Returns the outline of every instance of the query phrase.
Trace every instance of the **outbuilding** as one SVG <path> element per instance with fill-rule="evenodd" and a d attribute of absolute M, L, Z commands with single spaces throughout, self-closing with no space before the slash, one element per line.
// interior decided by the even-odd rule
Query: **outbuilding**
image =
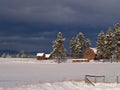
<path fill-rule="evenodd" d="M 83 58 L 87 58 L 89 60 L 95 60 L 97 56 L 97 49 L 95 48 L 90 48 L 86 49 L 84 53 Z"/>
<path fill-rule="evenodd" d="M 50 59 L 51 55 L 52 54 L 45 54 L 45 58 L 48 59 Z"/>
<path fill-rule="evenodd" d="M 36 57 L 37 55 L 37 60 L 45 60 L 46 59 L 45 54 L 46 53 L 37 53 Z"/>

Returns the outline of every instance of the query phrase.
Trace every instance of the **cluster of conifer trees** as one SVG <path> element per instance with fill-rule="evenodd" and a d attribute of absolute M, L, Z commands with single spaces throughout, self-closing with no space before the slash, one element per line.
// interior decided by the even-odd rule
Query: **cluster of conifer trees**
<path fill-rule="evenodd" d="M 98 37 L 97 46 L 96 44 L 97 52 L 98 56 L 103 56 L 101 57 L 111 59 L 113 58 L 119 60 L 120 58 L 120 23 L 119 25 L 118 23 L 114 25 L 114 28 L 109 28 L 106 34 L 103 31 L 99 33 Z M 89 40 L 84 37 L 84 34 L 80 32 L 76 37 L 71 39 L 70 43 L 70 47 L 71 55 L 73 58 L 82 58 L 83 54 L 86 49 L 90 47 L 91 43 L 90 40 Z M 66 48 L 65 50 L 64 45 L 65 37 L 64 39 L 61 32 L 59 32 L 57 36 L 57 38 L 54 42 L 53 40 L 53 46 L 52 44 L 53 50 L 51 53 L 53 57 L 59 59 L 59 60 L 65 58 L 66 56 Z"/>
<path fill-rule="evenodd" d="M 102 31 L 103 32 L 100 32 L 98 36 L 97 47 L 97 54 L 103 56 L 101 57 L 111 59 L 115 59 L 119 60 L 120 58 L 120 23 L 119 25 L 118 23 L 114 25 L 114 28 L 109 28 L 106 34 Z"/>

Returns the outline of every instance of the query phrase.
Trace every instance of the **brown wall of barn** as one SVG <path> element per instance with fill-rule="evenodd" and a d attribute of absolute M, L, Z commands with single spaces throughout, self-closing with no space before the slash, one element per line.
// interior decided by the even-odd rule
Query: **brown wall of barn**
<path fill-rule="evenodd" d="M 89 60 L 95 60 L 96 56 L 96 54 L 92 49 L 88 48 L 89 49 L 86 49 L 84 53 L 83 58 L 87 58 Z"/>

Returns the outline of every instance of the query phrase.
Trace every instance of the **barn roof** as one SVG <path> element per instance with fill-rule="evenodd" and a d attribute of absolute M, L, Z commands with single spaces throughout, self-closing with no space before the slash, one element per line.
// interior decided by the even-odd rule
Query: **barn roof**
<path fill-rule="evenodd" d="M 49 58 L 51 54 L 45 54 L 46 58 Z"/>
<path fill-rule="evenodd" d="M 91 47 L 89 48 L 93 50 L 95 54 L 97 54 L 97 50 L 98 49 L 94 48 Z"/>
<path fill-rule="evenodd" d="M 36 57 L 37 56 L 42 56 L 46 53 L 37 53 Z"/>

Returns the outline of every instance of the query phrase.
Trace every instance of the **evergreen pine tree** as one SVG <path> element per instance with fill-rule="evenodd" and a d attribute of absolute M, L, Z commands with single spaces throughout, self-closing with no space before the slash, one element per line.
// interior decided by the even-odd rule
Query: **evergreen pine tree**
<path fill-rule="evenodd" d="M 75 37 L 74 39 L 73 37 L 70 42 L 70 44 L 71 56 L 74 57 L 76 56 L 75 53 L 76 41 Z"/>
<path fill-rule="evenodd" d="M 105 57 L 104 53 L 106 49 L 105 48 L 105 44 L 107 44 L 106 39 L 105 41 L 106 37 L 103 31 L 101 32 L 100 32 L 98 36 L 97 47 L 97 53 L 100 58 L 101 58 Z"/>
<path fill-rule="evenodd" d="M 57 58 L 58 60 L 58 64 L 60 61 L 60 60 L 65 58 L 66 56 L 66 49 L 65 49 L 63 44 L 65 40 L 65 37 L 64 39 L 61 32 L 59 32 L 57 36 L 57 38 L 54 42 L 53 40 L 53 46 L 52 44 L 53 50 L 51 53 L 51 54 L 53 58 Z"/>
<path fill-rule="evenodd" d="M 84 47 L 85 39 L 83 33 L 80 32 L 77 36 L 76 38 L 77 42 L 75 49 L 76 49 L 76 57 L 78 58 L 82 58 Z"/>
<path fill-rule="evenodd" d="M 113 44 L 113 40 L 114 34 L 112 28 L 109 28 L 107 32 L 105 40 L 106 42 L 104 46 L 105 49 L 104 56 L 105 57 L 109 59 L 113 58 L 112 57 L 114 47 Z"/>
<path fill-rule="evenodd" d="M 12 58 L 12 57 L 8 52 L 6 55 L 6 58 Z"/>
<path fill-rule="evenodd" d="M 117 61 L 120 61 L 120 24 L 116 23 L 118 24 L 115 24 L 114 30 L 114 34 L 115 44 L 115 52 Z"/>
<path fill-rule="evenodd" d="M 77 38 L 73 38 L 70 43 L 70 49 L 72 54 L 74 58 L 82 58 L 83 56 L 84 51 L 90 46 L 90 40 L 86 39 L 85 40 L 84 34 L 80 32 L 76 37 Z"/>
<path fill-rule="evenodd" d="M 91 43 L 92 42 L 88 39 L 85 39 L 85 47 L 84 48 L 85 50 L 90 47 Z"/>
<path fill-rule="evenodd" d="M 3 53 L 1 57 L 4 58 L 6 58 L 6 53 Z"/>
<path fill-rule="evenodd" d="M 26 58 L 27 57 L 25 53 L 24 54 L 24 50 L 22 50 L 15 56 L 18 58 Z"/>
<path fill-rule="evenodd" d="M 118 60 L 116 61 L 120 61 L 120 26 L 118 23 L 114 25 L 114 30 L 113 32 L 112 28 L 109 28 L 106 35 L 105 36 L 104 32 L 102 32 L 98 35 L 97 48 L 97 54 L 104 57 L 105 58 L 113 59 L 111 58 L 115 57 L 113 58 Z"/>

